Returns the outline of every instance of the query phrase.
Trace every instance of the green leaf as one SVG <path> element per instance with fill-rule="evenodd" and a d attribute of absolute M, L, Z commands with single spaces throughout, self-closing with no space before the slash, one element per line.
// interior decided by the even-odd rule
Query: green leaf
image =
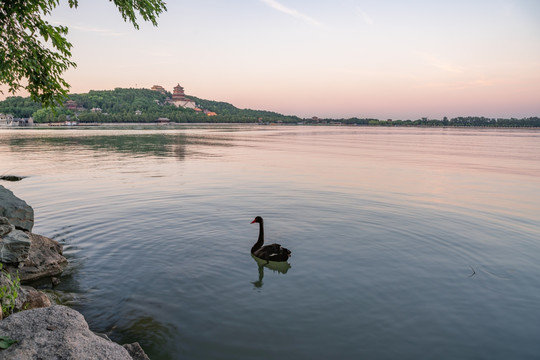
<path fill-rule="evenodd" d="M 64 102 L 70 88 L 68 83 L 62 78 L 63 74 L 67 69 L 76 67 L 75 63 L 70 60 L 72 44 L 67 40 L 68 28 L 61 25 L 53 26 L 44 19 L 60 4 L 59 0 L 16 0 L 4 1 L 0 0 L 0 85 L 7 85 L 8 91 L 13 94 L 20 89 L 25 89 L 29 92 L 32 99 L 46 107 L 54 108 Z M 144 21 L 150 21 L 153 25 L 157 25 L 156 18 L 167 9 L 163 0 L 112 0 L 125 20 L 130 22 L 138 29 L 136 18 L 138 13 Z M 68 5 L 72 8 L 78 8 L 78 0 L 68 0 Z"/>
<path fill-rule="evenodd" d="M 16 343 L 17 341 L 10 338 L 6 336 L 0 336 L 0 349 L 5 349 L 9 348 L 12 344 Z"/>

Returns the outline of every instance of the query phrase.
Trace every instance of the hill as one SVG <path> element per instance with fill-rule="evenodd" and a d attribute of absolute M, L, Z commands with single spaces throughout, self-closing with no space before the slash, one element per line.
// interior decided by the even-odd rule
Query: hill
<path fill-rule="evenodd" d="M 0 113 L 12 114 L 16 118 L 24 118 L 33 117 L 35 123 L 62 122 L 70 119 L 82 122 L 154 122 L 159 118 L 166 118 L 173 122 L 255 122 L 259 121 L 270 122 L 297 122 L 300 118 L 293 116 L 286 116 L 275 112 L 247 109 L 240 109 L 229 103 L 202 99 L 189 96 L 198 106 L 197 110 L 182 108 L 169 103 L 170 93 L 163 93 L 149 89 L 117 88 L 113 90 L 92 90 L 87 93 L 79 94 L 70 94 L 63 107 L 59 107 L 54 111 L 47 108 L 42 108 L 40 104 L 34 102 L 28 97 L 9 97 L 5 100 L 0 102 Z M 207 113 L 217 114 L 209 117 Z"/>
<path fill-rule="evenodd" d="M 252 122 L 260 119 L 263 121 L 272 121 L 293 122 L 302 121 L 298 116 L 287 116 L 274 112 L 262 110 L 240 109 L 229 103 L 202 99 L 192 96 L 188 96 L 196 102 L 199 107 L 217 113 L 220 119 L 227 120 L 225 119 L 236 120 L 231 122 Z"/>

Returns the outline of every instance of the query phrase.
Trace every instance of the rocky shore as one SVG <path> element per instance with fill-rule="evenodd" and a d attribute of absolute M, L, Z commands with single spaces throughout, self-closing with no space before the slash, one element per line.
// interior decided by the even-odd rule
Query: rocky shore
<path fill-rule="evenodd" d="M 82 314 L 66 306 L 54 305 L 46 294 L 29 286 L 21 285 L 38 279 L 50 278 L 53 283 L 59 282 L 57 277 L 61 274 L 68 262 L 62 253 L 63 249 L 61 244 L 54 240 L 32 232 L 34 221 L 34 211 L 26 202 L 14 195 L 11 191 L 0 185 L 0 304 L 3 308 L 0 312 L 0 339 L 6 339 L 10 343 L 5 350 L 0 340 L 0 359 L 111 359 L 149 359 L 138 343 L 128 344 L 122 346 L 113 342 L 105 336 L 91 332 Z"/>

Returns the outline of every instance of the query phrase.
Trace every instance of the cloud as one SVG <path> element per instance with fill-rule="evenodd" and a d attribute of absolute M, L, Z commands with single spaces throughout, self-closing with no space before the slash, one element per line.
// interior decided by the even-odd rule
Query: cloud
<path fill-rule="evenodd" d="M 313 25 L 321 25 L 321 23 L 307 15 L 306 15 L 288 7 L 274 0 L 260 0 L 264 3 L 276 10 L 294 17 L 302 20 Z"/>

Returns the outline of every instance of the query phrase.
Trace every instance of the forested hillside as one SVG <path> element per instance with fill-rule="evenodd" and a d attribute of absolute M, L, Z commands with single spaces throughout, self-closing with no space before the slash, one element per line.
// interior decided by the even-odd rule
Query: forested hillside
<path fill-rule="evenodd" d="M 6 114 L 10 114 L 17 118 L 27 118 L 32 117 L 33 113 L 40 109 L 41 109 L 41 105 L 35 102 L 29 97 L 24 98 L 19 96 L 14 96 L 10 97 L 7 97 L 4 101 L 0 101 L 0 113 Z"/>
<path fill-rule="evenodd" d="M 202 108 L 219 114 L 212 120 L 222 122 L 252 122 L 259 119 L 262 121 L 271 121 L 294 122 L 302 121 L 300 117 L 294 116 L 286 116 L 275 112 L 260 110 L 244 109 L 240 109 L 229 103 L 209 100 L 202 99 L 192 96 L 188 97 L 192 99 Z"/>
<path fill-rule="evenodd" d="M 69 119 L 83 122 L 154 122 L 159 118 L 167 118 L 173 122 L 253 122 L 260 121 L 271 122 L 275 121 L 292 122 L 298 121 L 299 117 L 288 117 L 274 112 L 244 109 L 239 109 L 229 103 L 206 100 L 194 97 L 188 97 L 194 100 L 201 111 L 187 109 L 170 104 L 166 100 L 171 94 L 162 94 L 161 92 L 148 89 L 133 89 L 117 88 L 113 90 L 93 90 L 83 94 L 70 94 L 64 105 L 68 105 L 54 110 L 42 108 L 40 104 L 33 102 L 30 98 L 10 97 L 0 103 L 0 113 L 8 113 L 17 118 L 33 117 L 35 123 L 43 123 L 63 121 Z M 214 116 L 206 115 L 202 110 L 207 110 L 218 114 Z M 68 100 L 76 102 L 76 106 L 69 106 Z"/>

